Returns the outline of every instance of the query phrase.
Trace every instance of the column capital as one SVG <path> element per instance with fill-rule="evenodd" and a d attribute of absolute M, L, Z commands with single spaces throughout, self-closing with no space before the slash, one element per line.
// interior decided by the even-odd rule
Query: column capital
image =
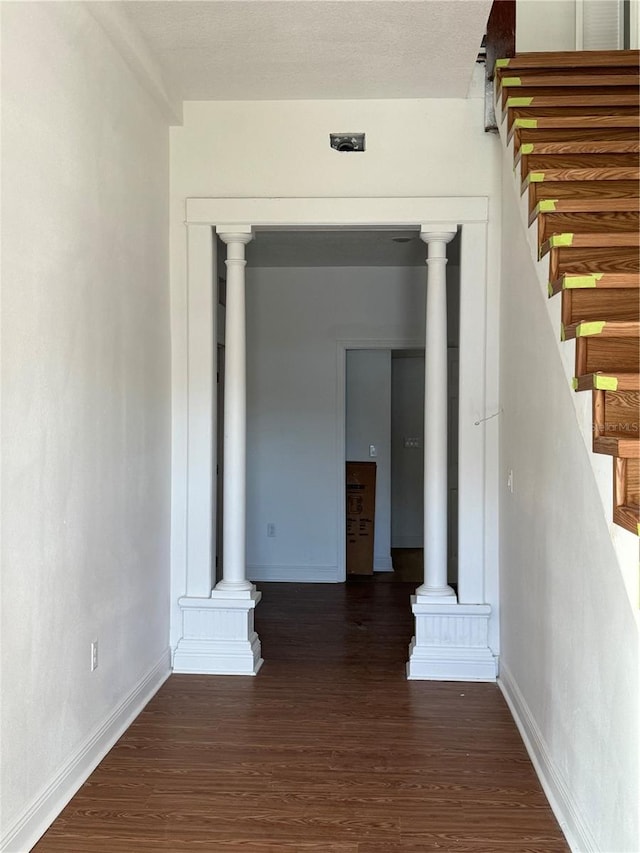
<path fill-rule="evenodd" d="M 439 223 L 437 224 L 421 225 L 420 234 L 420 239 L 427 244 L 435 242 L 448 243 L 457 235 L 457 228 L 450 224 L 443 224 Z"/>
<path fill-rule="evenodd" d="M 249 225 L 218 225 L 215 229 L 217 234 L 223 242 L 227 244 L 232 243 L 237 243 L 248 244 L 253 238 L 253 228 Z"/>

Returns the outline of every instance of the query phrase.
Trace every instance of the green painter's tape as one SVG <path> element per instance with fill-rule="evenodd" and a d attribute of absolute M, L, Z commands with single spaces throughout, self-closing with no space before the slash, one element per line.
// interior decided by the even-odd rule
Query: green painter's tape
<path fill-rule="evenodd" d="M 560 339 L 562 342 L 566 341 L 566 336 L 565 327 L 564 323 L 561 323 L 561 330 Z"/>
<path fill-rule="evenodd" d="M 552 212 L 556 210 L 556 206 L 557 200 L 551 199 L 547 199 L 545 200 L 541 200 L 538 205 L 538 209 L 539 213 Z"/>
<path fill-rule="evenodd" d="M 504 87 L 514 87 L 522 85 L 520 77 L 505 77 L 501 79 L 501 85 Z"/>
<path fill-rule="evenodd" d="M 602 273 L 597 274 L 580 275 L 565 275 L 563 285 L 565 289 L 584 288 L 596 288 L 598 280 L 602 277 Z"/>
<path fill-rule="evenodd" d="M 500 58 L 496 60 L 495 67 L 498 68 L 504 68 L 508 67 L 510 63 L 510 59 L 508 58 Z"/>
<path fill-rule="evenodd" d="M 551 248 L 560 247 L 567 247 L 572 245 L 574 237 L 574 233 L 563 233 L 559 234 L 553 235 L 549 238 L 549 244 Z"/>
<path fill-rule="evenodd" d="M 582 337 L 593 336 L 601 334 L 605 327 L 607 321 L 593 321 L 580 323 L 576 327 L 576 337 Z"/>
<path fill-rule="evenodd" d="M 548 285 L 548 295 L 550 299 L 554 294 L 552 282 L 549 282 Z"/>
<path fill-rule="evenodd" d="M 520 148 L 520 153 L 523 155 L 527 155 L 533 153 L 534 149 L 534 143 L 523 143 Z"/>
<path fill-rule="evenodd" d="M 533 183 L 544 182 L 545 174 L 544 172 L 529 172 L 528 179 L 529 183 Z"/>
<path fill-rule="evenodd" d="M 530 107 L 533 101 L 533 97 L 509 97 L 506 104 L 507 108 L 512 107 Z"/>
<path fill-rule="evenodd" d="M 575 391 L 577 391 L 578 387 L 578 378 L 576 377 L 575 376 L 572 380 L 572 389 Z"/>
<path fill-rule="evenodd" d="M 536 129 L 538 125 L 538 119 L 522 118 L 516 118 L 513 125 L 517 128 L 525 129 Z"/>
<path fill-rule="evenodd" d="M 618 387 L 618 379 L 614 377 L 597 374 L 594 377 L 594 388 L 598 390 L 613 391 L 617 391 Z"/>

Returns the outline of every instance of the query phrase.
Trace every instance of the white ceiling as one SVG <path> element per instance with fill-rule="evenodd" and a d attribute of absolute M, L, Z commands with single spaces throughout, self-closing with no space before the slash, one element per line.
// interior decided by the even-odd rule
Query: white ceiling
<path fill-rule="evenodd" d="M 257 231 L 254 239 L 247 247 L 247 263 L 253 267 L 316 267 L 320 266 L 351 267 L 372 267 L 376 266 L 413 267 L 417 266 L 426 269 L 427 246 L 419 237 L 418 231 Z M 447 247 L 447 255 L 451 265 L 459 265 L 459 238 L 455 238 Z M 404 242 L 395 242 L 398 237 Z"/>
<path fill-rule="evenodd" d="M 161 66 L 166 79 L 182 100 L 260 100 L 466 97 L 492 0 L 144 0 L 127 0 L 121 5 L 136 25 Z"/>

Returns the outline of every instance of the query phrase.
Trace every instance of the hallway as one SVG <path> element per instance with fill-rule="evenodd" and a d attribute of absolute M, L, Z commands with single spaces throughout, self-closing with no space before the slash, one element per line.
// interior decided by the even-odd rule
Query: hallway
<path fill-rule="evenodd" d="M 170 678 L 37 845 L 34 853 L 133 853 L 149 851 L 240 851 L 247 853 L 422 853 L 431 849 L 451 853 L 557 853 L 568 850 L 499 689 L 494 684 L 409 682 L 403 674 L 413 622 L 408 599 L 415 585 L 366 579 L 343 584 L 261 584 L 263 599 L 255 614 L 266 663 L 256 678 L 175 675 Z"/>

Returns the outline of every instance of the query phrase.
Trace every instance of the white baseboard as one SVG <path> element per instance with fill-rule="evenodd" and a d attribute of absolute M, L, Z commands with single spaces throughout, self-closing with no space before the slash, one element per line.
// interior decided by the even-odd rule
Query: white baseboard
<path fill-rule="evenodd" d="M 573 853 L 596 853 L 599 848 L 572 794 L 569 786 L 553 760 L 548 746 L 513 676 L 507 666 L 501 661 L 498 683 L 507 703 L 552 810 Z"/>
<path fill-rule="evenodd" d="M 252 565 L 247 567 L 247 576 L 253 582 L 293 582 L 316 583 L 336 583 L 341 580 L 337 566 L 289 566 L 267 565 Z"/>
<path fill-rule="evenodd" d="M 391 555 L 392 554 L 389 553 L 385 554 L 374 554 L 374 565 L 373 567 L 375 572 L 389 572 L 393 571 L 393 565 Z"/>
<path fill-rule="evenodd" d="M 0 842 L 0 853 L 27 853 L 36 843 L 104 757 L 154 695 L 171 673 L 169 648 L 163 652 L 161 658 L 128 695 L 102 723 L 96 727 L 53 778 L 39 793 L 7 830 Z"/>

